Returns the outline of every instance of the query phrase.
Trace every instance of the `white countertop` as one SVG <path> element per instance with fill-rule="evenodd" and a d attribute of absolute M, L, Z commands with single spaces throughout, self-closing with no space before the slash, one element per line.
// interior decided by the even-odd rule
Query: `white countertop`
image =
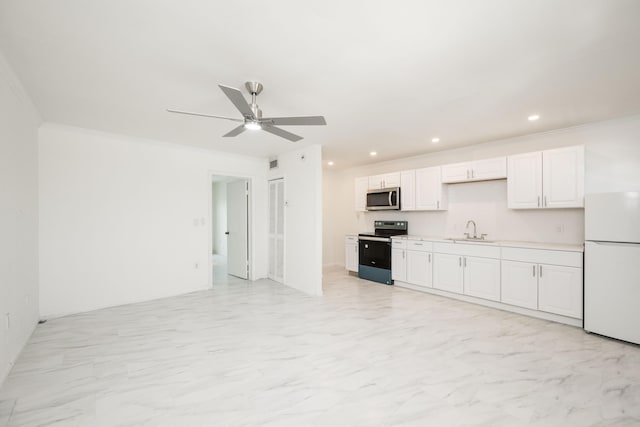
<path fill-rule="evenodd" d="M 477 245 L 484 245 L 506 247 L 527 248 L 536 249 L 553 250 L 579 252 L 584 252 L 584 245 L 539 242 L 519 241 L 513 241 L 503 240 L 482 242 L 484 241 L 465 241 L 462 237 L 458 240 L 453 240 L 437 236 L 424 236 L 406 235 L 404 236 L 396 236 L 392 239 L 400 239 L 426 241 Z"/>

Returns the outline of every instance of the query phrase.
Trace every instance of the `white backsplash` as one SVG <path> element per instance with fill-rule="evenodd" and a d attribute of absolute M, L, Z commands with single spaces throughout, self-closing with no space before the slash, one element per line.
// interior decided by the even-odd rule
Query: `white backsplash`
<path fill-rule="evenodd" d="M 549 209 L 515 210 L 507 208 L 507 180 L 489 181 L 448 185 L 449 207 L 447 211 L 435 212 L 422 211 L 414 212 L 405 212 L 391 211 L 356 213 L 359 231 L 372 230 L 374 220 L 407 220 L 409 224 L 409 234 L 424 236 L 462 237 L 468 220 L 476 221 L 478 234 L 486 233 L 489 240 L 515 240 L 556 243 L 581 244 L 584 240 L 584 209 Z"/>

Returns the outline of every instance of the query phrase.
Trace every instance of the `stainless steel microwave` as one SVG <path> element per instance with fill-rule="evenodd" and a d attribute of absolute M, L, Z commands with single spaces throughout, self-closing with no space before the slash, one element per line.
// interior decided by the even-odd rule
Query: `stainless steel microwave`
<path fill-rule="evenodd" d="M 392 187 L 394 188 L 389 188 L 373 190 L 368 190 L 366 198 L 366 210 L 400 210 L 400 187 Z"/>

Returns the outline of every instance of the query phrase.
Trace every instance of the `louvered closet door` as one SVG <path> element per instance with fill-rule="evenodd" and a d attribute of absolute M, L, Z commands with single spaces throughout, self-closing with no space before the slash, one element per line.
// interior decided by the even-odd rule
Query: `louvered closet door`
<path fill-rule="evenodd" d="M 269 186 L 269 279 L 283 283 L 284 281 L 284 179 L 280 179 L 270 181 Z"/>

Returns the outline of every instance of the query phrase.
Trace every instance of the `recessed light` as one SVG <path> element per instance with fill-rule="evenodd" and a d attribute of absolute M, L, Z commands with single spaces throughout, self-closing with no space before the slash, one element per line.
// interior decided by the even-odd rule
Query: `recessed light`
<path fill-rule="evenodd" d="M 370 151 L 370 156 L 376 156 L 377 154 L 377 152 L 373 151 L 371 153 Z"/>
<path fill-rule="evenodd" d="M 438 143 L 440 140 L 440 138 L 436 137 L 435 137 L 431 139 L 432 143 Z"/>
<path fill-rule="evenodd" d="M 539 115 L 535 114 L 534 115 L 530 115 L 528 118 L 529 121 L 535 121 L 539 119 L 540 117 Z"/>
<path fill-rule="evenodd" d="M 330 166 L 333 166 L 334 164 L 334 162 L 333 161 L 329 161 L 327 164 Z"/>

